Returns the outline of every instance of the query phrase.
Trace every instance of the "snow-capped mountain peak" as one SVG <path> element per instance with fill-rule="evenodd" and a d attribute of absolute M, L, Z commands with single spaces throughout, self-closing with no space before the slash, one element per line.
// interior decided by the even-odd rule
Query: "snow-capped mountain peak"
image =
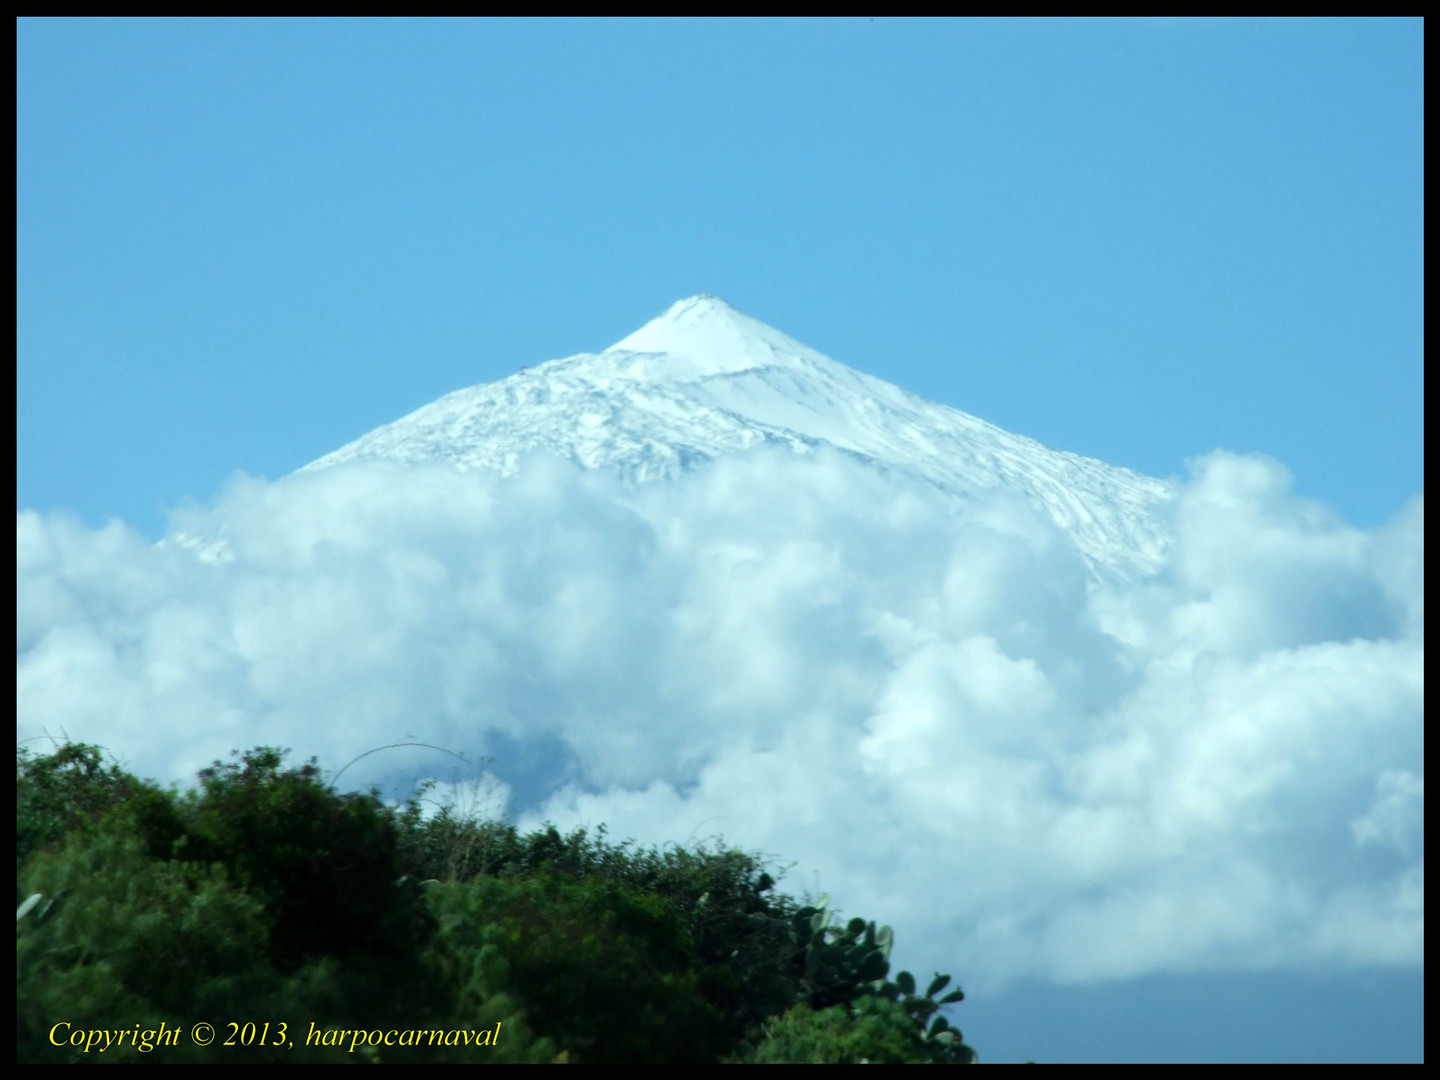
<path fill-rule="evenodd" d="M 675 302 L 669 309 L 606 350 L 606 354 L 625 353 L 660 354 L 682 362 L 654 373 L 661 377 L 699 377 L 730 374 L 761 367 L 792 364 L 796 359 L 825 361 L 820 354 L 766 324 L 740 312 L 715 295 L 701 294 Z"/>
<path fill-rule="evenodd" d="M 828 445 L 874 466 L 919 477 L 945 499 L 962 501 L 985 489 L 1004 487 L 1040 506 L 1073 541 L 1097 578 L 1130 578 L 1156 569 L 1169 540 L 1153 511 L 1170 496 L 1162 481 L 1044 446 L 840 364 L 709 294 L 686 298 L 601 353 L 581 354 L 540 364 L 493 383 L 456 391 L 306 466 L 307 471 L 361 459 L 434 462 L 513 473 L 525 455 L 539 450 L 640 483 L 668 479 L 709 460 L 769 443 L 804 455 Z"/>

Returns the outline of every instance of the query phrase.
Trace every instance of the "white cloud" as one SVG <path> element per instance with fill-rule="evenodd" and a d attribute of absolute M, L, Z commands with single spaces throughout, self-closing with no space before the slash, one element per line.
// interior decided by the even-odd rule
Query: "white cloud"
<path fill-rule="evenodd" d="M 501 791 L 526 823 L 609 824 L 612 835 L 681 842 L 712 835 L 798 863 L 787 885 L 828 891 L 846 908 L 896 925 L 901 961 L 953 971 L 970 985 L 1027 975 L 1074 982 L 1158 971 L 1336 962 L 1423 963 L 1423 498 L 1379 531 L 1361 532 L 1293 494 L 1275 462 L 1218 453 L 1197 463 L 1173 506 L 1173 560 L 1159 576 L 1136 585 L 1090 588 L 1084 565 L 1047 519 L 999 492 L 958 517 L 897 476 L 881 476 L 841 455 L 757 452 L 641 489 L 536 457 L 511 479 L 434 467 L 351 465 L 268 482 L 237 478 L 213 507 L 176 515 L 178 531 L 223 541 L 228 559 L 204 561 L 182 544 L 149 545 L 117 523 L 93 530 L 62 516 L 17 513 L 17 736 L 56 732 L 109 746 L 140 774 L 178 780 L 234 748 L 280 743 L 335 770 L 365 750 L 409 737 L 477 754 L 507 748 L 529 771 Z M 346 772 L 347 786 L 414 778 L 423 751 L 372 754 Z M 448 760 L 436 755 L 429 774 L 449 778 Z"/>
<path fill-rule="evenodd" d="M 1423 833 L 1424 778 L 1406 770 L 1386 770 L 1377 778 L 1375 801 L 1365 814 L 1352 820 L 1351 829 L 1357 845 L 1374 844 L 1391 847 L 1408 856 L 1418 845 L 1418 839 Z"/>

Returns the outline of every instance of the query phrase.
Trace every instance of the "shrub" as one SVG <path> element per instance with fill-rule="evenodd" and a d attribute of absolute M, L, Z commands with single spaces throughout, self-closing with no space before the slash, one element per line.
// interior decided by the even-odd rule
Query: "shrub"
<path fill-rule="evenodd" d="M 682 914 L 665 898 L 614 882 L 575 879 L 553 873 L 524 878 L 484 878 L 434 887 L 429 891 L 439 918 L 437 958 L 453 994 L 463 1002 L 503 993 L 516 997 L 536 1031 L 568 1049 L 576 1061 L 618 1063 L 715 1060 L 726 1048 L 717 1015 L 703 995 L 691 961 L 691 944 Z"/>
<path fill-rule="evenodd" d="M 741 1063 L 766 1064 L 814 1063 L 819 1064 L 845 1064 L 868 1063 L 898 1064 L 921 1063 L 929 1060 L 915 1037 L 914 1025 L 898 1005 L 876 997 L 861 997 L 850 1007 L 839 1005 L 816 1011 L 806 1004 L 798 1004 L 765 1026 L 763 1038 L 753 1051 L 732 1060 Z"/>
<path fill-rule="evenodd" d="M 32 861 L 23 882 L 26 890 L 62 898 L 46 919 L 24 919 L 17 936 L 18 1057 L 21 1061 L 84 1060 L 86 1054 L 51 1046 L 46 1034 L 57 1019 L 77 1028 L 155 1027 L 229 1015 L 260 998 L 275 976 L 266 959 L 267 927 L 262 903 L 235 887 L 223 868 L 150 860 L 136 837 L 98 831 L 74 833 L 59 851 L 42 854 Z M 137 1060 L 141 1053 L 131 1046 L 108 1051 L 105 1060 Z M 185 1060 L 196 1049 L 189 1045 L 166 1060 Z"/>
<path fill-rule="evenodd" d="M 753 1050 L 730 1059 L 733 1063 L 779 1064 L 802 1063 L 833 1064 L 877 1063 L 886 1064 L 937 1063 L 966 1063 L 974 1060 L 974 1052 L 960 1044 L 960 1049 L 923 1039 L 910 1014 L 899 1004 L 878 996 L 866 995 L 857 998 L 850 1006 L 836 1005 L 819 1011 L 800 1003 L 764 1026 L 762 1038 Z"/>
<path fill-rule="evenodd" d="M 165 1061 L 265 1061 L 510 1062 L 574 1060 L 588 1063 L 691 1062 L 961 1062 L 975 1059 L 939 1011 L 962 996 L 939 974 L 922 997 L 907 971 L 889 977 L 890 928 L 857 918 L 835 925 L 825 899 L 807 907 L 780 893 L 757 857 L 732 849 L 641 848 L 578 829 L 565 836 L 551 826 L 524 835 L 505 822 L 482 822 L 445 810 L 426 818 L 415 799 L 393 810 L 371 794 L 338 794 L 322 781 L 315 763 L 286 768 L 283 751 L 263 746 L 202 771 L 198 788 L 166 792 L 105 762 L 95 747 L 67 746 L 49 756 L 17 755 L 17 899 L 38 893 L 17 910 L 18 1058 L 23 1061 L 99 1060 L 46 1038 L 53 1021 L 110 1030 L 251 1020 L 291 1023 L 293 1047 L 164 1047 Z M 310 1022 L 323 1029 L 505 1029 L 498 1046 L 347 1047 L 302 1047 Z M 135 1060 L 144 1052 L 129 1043 L 108 1050 L 104 1060 Z"/>
<path fill-rule="evenodd" d="M 414 954 L 426 932 L 425 908 L 415 891 L 396 886 L 400 873 L 392 814 L 376 795 L 338 795 L 324 784 L 313 761 L 297 768 L 282 769 L 283 752 L 261 747 L 241 755 L 238 763 L 216 764 L 200 773 L 201 788 L 185 797 L 181 809 L 187 827 L 185 858 L 226 864 L 239 882 L 261 899 L 271 916 L 270 957 L 279 971 L 289 972 L 318 957 L 334 956 L 355 970 L 388 966 Z M 372 981 L 382 980 L 385 974 L 375 969 Z"/>
<path fill-rule="evenodd" d="M 84 744 L 65 744 L 49 755 L 35 755 L 23 748 L 17 748 L 17 868 L 36 851 L 60 844 L 70 831 L 96 821 L 131 798 L 143 785 L 114 765 L 105 765 L 100 747 Z"/>

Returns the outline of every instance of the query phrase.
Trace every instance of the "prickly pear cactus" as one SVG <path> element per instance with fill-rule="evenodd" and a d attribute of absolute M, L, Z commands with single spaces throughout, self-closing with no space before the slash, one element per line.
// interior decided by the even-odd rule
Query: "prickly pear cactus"
<path fill-rule="evenodd" d="M 937 1014 L 942 1007 L 963 1000 L 964 994 L 959 988 L 939 998 L 935 997 L 951 982 L 950 976 L 937 973 L 923 996 L 918 994 L 916 981 L 909 971 L 900 971 L 892 982 L 887 979 L 894 938 L 893 929 L 857 917 L 842 926 L 831 924 L 827 896 L 822 896 L 816 904 L 799 909 L 790 919 L 790 932 L 802 958 L 805 992 L 811 1009 L 821 1010 L 835 1005 L 850 1005 L 863 995 L 873 995 L 899 1004 L 915 1024 L 920 1042 L 933 1048 L 936 1060 L 966 1063 L 976 1061 L 975 1051 L 963 1043 L 961 1033 Z"/>

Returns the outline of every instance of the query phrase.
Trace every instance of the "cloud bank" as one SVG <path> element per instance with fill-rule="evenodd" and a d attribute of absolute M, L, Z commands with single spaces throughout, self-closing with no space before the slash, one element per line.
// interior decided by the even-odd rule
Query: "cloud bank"
<path fill-rule="evenodd" d="M 713 836 L 796 863 L 784 886 L 830 893 L 850 910 L 896 925 L 898 960 L 953 971 L 971 987 L 1025 976 L 1076 983 L 1156 972 L 1336 964 L 1423 965 L 1423 497 L 1381 529 L 1361 532 L 1292 493 L 1285 470 L 1270 460 L 1217 453 L 1196 462 L 1171 507 L 1172 559 L 1160 575 L 1136 584 L 1093 587 L 1079 556 L 1046 518 L 1001 492 L 958 513 L 896 475 L 882 476 L 841 455 L 756 451 L 639 489 L 537 456 L 512 479 L 436 466 L 349 465 L 266 482 L 237 477 L 213 506 L 175 514 L 176 533 L 224 539 L 222 559 L 171 540 L 154 546 L 117 522 L 95 530 L 60 515 L 17 514 L 17 738 L 57 732 L 109 746 L 139 774 L 179 780 L 235 748 L 278 743 L 335 770 L 365 750 L 407 738 L 496 756 L 520 824 L 609 825 L 612 835 L 681 843 Z M 345 786 L 394 781 L 396 756 L 377 753 L 348 770 Z M 405 767 L 448 779 L 447 760 L 412 751 Z"/>

